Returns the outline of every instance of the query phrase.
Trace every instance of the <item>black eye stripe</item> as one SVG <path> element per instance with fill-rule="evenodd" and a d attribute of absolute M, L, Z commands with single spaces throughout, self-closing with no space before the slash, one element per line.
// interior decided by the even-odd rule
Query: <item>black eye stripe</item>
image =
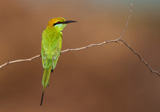
<path fill-rule="evenodd" d="M 54 26 L 58 24 L 62 24 L 64 22 L 57 22 L 52 25 Z"/>

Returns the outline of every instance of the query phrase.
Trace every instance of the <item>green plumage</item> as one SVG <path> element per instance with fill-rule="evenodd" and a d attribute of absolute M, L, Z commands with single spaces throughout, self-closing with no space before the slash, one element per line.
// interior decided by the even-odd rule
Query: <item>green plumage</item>
<path fill-rule="evenodd" d="M 54 70 L 56 66 L 58 59 L 60 55 L 62 43 L 62 32 L 61 32 L 57 30 L 56 31 L 54 27 L 47 27 L 43 32 L 42 36 L 41 53 L 42 59 L 42 63 L 44 70 L 42 81 L 43 89 L 44 90 L 46 86 L 50 85 L 49 84 L 50 75 L 51 69 Z"/>

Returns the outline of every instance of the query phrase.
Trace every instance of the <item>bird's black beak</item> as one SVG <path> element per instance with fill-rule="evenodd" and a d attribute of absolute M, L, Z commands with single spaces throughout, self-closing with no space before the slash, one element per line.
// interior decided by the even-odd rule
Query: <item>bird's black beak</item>
<path fill-rule="evenodd" d="M 76 22 L 78 21 L 68 20 L 66 20 L 66 21 L 62 23 L 66 24 Z"/>

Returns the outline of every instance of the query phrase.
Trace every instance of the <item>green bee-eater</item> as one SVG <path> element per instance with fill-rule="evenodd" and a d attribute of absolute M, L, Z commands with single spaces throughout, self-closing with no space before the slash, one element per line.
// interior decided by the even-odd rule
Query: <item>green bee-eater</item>
<path fill-rule="evenodd" d="M 55 69 L 58 59 L 60 55 L 62 44 L 62 35 L 63 37 L 62 31 L 66 25 L 66 24 L 74 22 L 76 22 L 77 21 L 67 20 L 63 19 L 65 18 L 59 17 L 58 18 L 54 18 L 49 21 L 47 26 L 45 30 L 43 31 L 42 35 L 41 52 L 42 59 L 42 63 L 44 70 L 42 81 L 43 89 L 41 101 L 40 105 L 42 105 L 43 99 L 45 88 L 49 85 L 50 73 Z"/>

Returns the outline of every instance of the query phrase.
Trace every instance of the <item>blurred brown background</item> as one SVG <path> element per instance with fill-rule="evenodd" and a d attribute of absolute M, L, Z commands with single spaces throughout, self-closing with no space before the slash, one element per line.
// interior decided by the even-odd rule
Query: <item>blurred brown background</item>
<path fill-rule="evenodd" d="M 160 77 L 150 72 L 129 49 L 122 45 L 115 43 L 100 46 L 77 52 L 70 52 L 62 54 L 59 60 L 56 68 L 50 79 L 50 87 L 46 89 L 43 106 L 39 107 L 42 89 L 41 81 L 43 72 L 41 62 L 41 58 L 34 60 L 33 62 L 19 63 L 7 66 L 0 70 L 0 112 L 160 112 Z M 0 58 L 0 65 L 7 61 L 24 58 L 29 58 L 40 53 L 41 45 L 41 33 L 45 28 L 49 19 L 61 16 L 67 19 L 77 20 L 78 22 L 67 26 L 64 30 L 63 45 L 62 49 L 81 47 L 92 43 L 96 43 L 117 38 L 120 34 L 126 21 L 129 11 L 129 7 L 130 1 L 125 2 L 124 0 L 107 0 L 86 0 L 70 0 L 66 1 L 60 0 L 1 0 L 0 5 L 0 49 L 1 53 Z M 134 10 L 130 20 L 129 25 L 123 38 L 126 41 L 156 70 L 160 71 L 160 12 L 160 2 L 155 0 L 134 0 L 133 3 Z"/>

